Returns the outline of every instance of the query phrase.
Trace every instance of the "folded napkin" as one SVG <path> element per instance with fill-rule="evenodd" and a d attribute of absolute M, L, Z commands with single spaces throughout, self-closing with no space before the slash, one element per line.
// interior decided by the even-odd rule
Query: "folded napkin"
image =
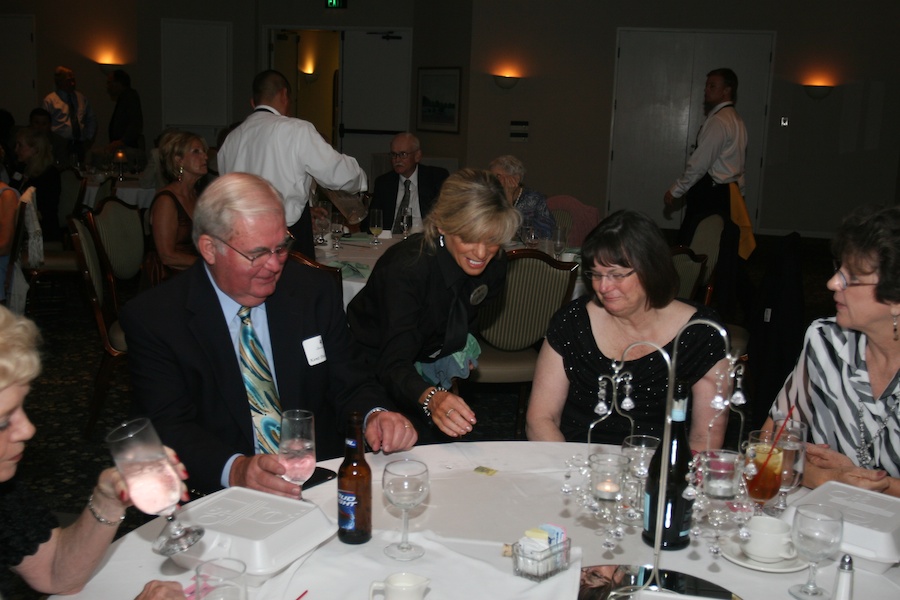
<path fill-rule="evenodd" d="M 359 232 L 349 235 L 342 236 L 342 240 L 352 241 L 371 241 L 372 235 L 368 233 L 364 232 Z"/>
<path fill-rule="evenodd" d="M 539 600 L 553 600 L 576 597 L 579 589 L 581 562 L 581 548 L 572 548 L 569 569 L 541 582 L 536 582 L 514 575 L 512 557 L 502 557 L 502 543 L 444 538 L 430 531 L 409 534 L 410 541 L 425 548 L 425 556 L 408 562 L 399 562 L 387 557 L 383 551 L 384 546 L 400 540 L 400 531 L 375 531 L 372 540 L 361 546 L 348 546 L 333 538 L 319 548 L 296 570 L 291 567 L 262 586 L 256 594 L 255 598 L 295 598 L 308 589 L 310 598 L 366 598 L 369 586 L 373 581 L 382 581 L 392 573 L 410 572 L 430 579 L 426 600 L 444 600 L 464 598 L 477 598 Z"/>
<path fill-rule="evenodd" d="M 371 267 L 363 263 L 347 261 L 333 261 L 326 265 L 341 269 L 342 277 L 352 278 L 353 277 L 368 279 L 371 272 Z"/>

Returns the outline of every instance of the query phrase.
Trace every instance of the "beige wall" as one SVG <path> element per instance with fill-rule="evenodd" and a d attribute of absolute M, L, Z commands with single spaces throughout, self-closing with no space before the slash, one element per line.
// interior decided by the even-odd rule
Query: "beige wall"
<path fill-rule="evenodd" d="M 229 101 L 234 121 L 247 114 L 252 75 L 267 61 L 260 33 L 269 25 L 301 28 L 414 27 L 414 73 L 419 66 L 463 67 L 461 134 L 421 133 L 426 154 L 458 157 L 461 165 L 483 166 L 495 155 L 514 152 L 527 163 L 529 184 L 548 194 L 569 193 L 598 206 L 605 202 L 616 33 L 617 27 L 776 31 L 776 43 L 766 165 L 758 226 L 766 230 L 832 231 L 845 209 L 864 201 L 896 202 L 900 145 L 900 119 L 892 101 L 900 95 L 900 43 L 895 29 L 900 10 L 895 0 L 758 2 L 697 0 L 689 4 L 655 0 L 639 3 L 586 0 L 466 0 L 438 3 L 431 0 L 377 0 L 352 2 L 349 11 L 327 11 L 320 0 L 257 0 L 196 0 L 192 3 L 170 0 L 91 0 L 76 4 L 44 0 L 9 0 L 0 7 L 0 14 L 36 14 L 38 97 L 52 90 L 52 68 L 61 63 L 75 68 L 80 88 L 93 101 L 100 123 L 102 140 L 113 105 L 105 93 L 104 76 L 97 66 L 101 46 L 111 46 L 127 67 L 143 100 L 148 141 L 160 127 L 159 23 L 162 18 L 230 21 L 233 28 L 233 89 Z M 828 72 L 841 87 L 818 103 L 806 97 L 799 84 L 818 71 Z M 504 66 L 518 66 L 525 78 L 511 91 L 497 89 L 489 74 Z M 529 120 L 531 140 L 525 145 L 508 142 L 508 121 L 513 119 Z M 783 114 L 791 119 L 788 129 L 776 125 Z M 185 56 L 185 69 L 191 68 L 191 56 Z"/>

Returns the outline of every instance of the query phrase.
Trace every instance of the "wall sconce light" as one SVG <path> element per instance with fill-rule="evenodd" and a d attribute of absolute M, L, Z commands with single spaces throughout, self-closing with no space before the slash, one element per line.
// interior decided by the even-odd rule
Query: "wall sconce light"
<path fill-rule="evenodd" d="M 123 69 L 125 65 L 121 64 L 113 64 L 97 63 L 103 73 L 107 75 L 111 74 L 114 70 Z"/>
<path fill-rule="evenodd" d="M 520 79 L 519 77 L 498 75 L 494 75 L 493 77 L 496 85 L 502 89 L 510 89 L 516 86 Z"/>
<path fill-rule="evenodd" d="M 311 84 L 317 81 L 319 77 L 318 73 L 314 72 L 310 73 L 303 73 L 304 80 L 305 80 L 307 84 Z"/>
<path fill-rule="evenodd" d="M 823 85 L 803 85 L 805 92 L 810 98 L 818 100 L 824 99 L 831 93 L 835 86 Z"/>

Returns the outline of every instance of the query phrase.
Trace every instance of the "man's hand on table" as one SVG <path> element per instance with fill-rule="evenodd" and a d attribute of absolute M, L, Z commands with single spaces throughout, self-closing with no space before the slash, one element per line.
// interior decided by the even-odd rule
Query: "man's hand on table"
<path fill-rule="evenodd" d="M 379 411 L 371 414 L 366 425 L 365 438 L 371 449 L 376 452 L 381 451 L 386 454 L 408 450 L 413 447 L 417 440 L 417 432 L 408 419 L 398 412 L 388 411 Z"/>
<path fill-rule="evenodd" d="M 273 454 L 259 454 L 248 457 L 244 456 L 237 457 L 232 465 L 229 481 L 230 486 L 240 486 L 295 499 L 300 497 L 301 487 L 286 481 L 280 477 L 285 473 L 285 469 Z"/>
<path fill-rule="evenodd" d="M 825 444 L 807 444 L 807 467 L 803 482 L 809 487 L 817 487 L 827 481 L 833 480 L 864 489 L 879 492 L 885 492 L 890 485 L 890 481 L 885 471 L 869 469 L 857 466 L 846 456 L 830 448 Z"/>

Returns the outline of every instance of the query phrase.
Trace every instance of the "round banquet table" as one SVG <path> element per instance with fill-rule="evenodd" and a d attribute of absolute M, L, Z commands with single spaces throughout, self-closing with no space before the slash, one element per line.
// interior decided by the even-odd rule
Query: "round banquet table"
<path fill-rule="evenodd" d="M 433 577 L 426 600 L 457 597 L 486 598 L 544 598 L 562 600 L 576 597 L 579 566 L 607 564 L 652 564 L 652 549 L 641 541 L 639 530 L 631 528 L 622 543 L 612 552 L 603 549 L 593 519 L 586 516 L 573 499 L 560 493 L 567 458 L 588 451 L 585 443 L 517 442 L 461 442 L 418 447 L 396 455 L 366 454 L 373 473 L 373 540 L 362 546 L 344 545 L 333 535 L 306 559 L 300 560 L 260 588 L 250 588 L 250 598 L 295 598 L 308 589 L 304 600 L 364 598 L 370 582 L 394 572 L 409 571 Z M 381 495 L 381 476 L 386 463 L 404 457 L 419 459 L 429 466 L 431 489 L 425 503 L 411 512 L 409 524 L 412 539 L 438 541 L 445 548 L 458 549 L 466 557 L 496 565 L 498 579 L 512 570 L 510 558 L 499 558 L 502 544 L 517 541 L 526 529 L 548 522 L 565 527 L 573 544 L 572 565 L 568 571 L 513 594 L 460 592 L 466 583 L 460 577 L 457 590 L 442 589 L 424 559 L 403 563 L 380 557 L 383 544 L 399 539 L 400 512 L 388 505 Z M 82 593 L 67 598 L 131 600 L 149 579 L 174 579 L 189 585 L 192 573 L 151 552 L 150 545 L 163 524 L 158 519 L 115 541 L 98 571 Z M 687 549 L 662 553 L 661 568 L 690 574 L 728 589 L 744 600 L 769 600 L 788 597 L 787 588 L 806 581 L 807 570 L 781 574 L 760 572 L 736 565 L 722 557 L 715 559 L 706 550 L 706 542 L 693 541 Z M 895 566 L 882 576 L 857 568 L 854 593 L 857 599 L 900 598 L 900 568 Z M 305 491 L 304 498 L 317 504 L 331 519 L 337 520 L 336 479 Z M 835 577 L 835 560 L 822 561 L 817 582 L 830 590 Z M 319 464 L 336 471 L 342 459 L 333 459 Z M 477 466 L 497 470 L 493 476 L 476 471 Z M 792 504 L 807 492 L 802 489 L 789 497 Z M 526 579 L 509 577 L 513 583 Z"/>

